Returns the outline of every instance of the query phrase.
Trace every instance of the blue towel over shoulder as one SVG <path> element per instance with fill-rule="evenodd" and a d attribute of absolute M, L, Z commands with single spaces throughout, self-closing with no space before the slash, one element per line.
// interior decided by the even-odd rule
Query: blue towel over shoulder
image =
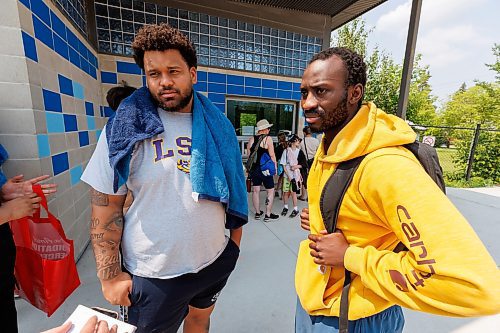
<path fill-rule="evenodd" d="M 194 91 L 193 102 L 192 152 L 190 167 L 190 175 L 193 191 L 193 200 L 204 199 L 224 203 L 226 210 L 226 228 L 231 229 L 237 228 L 245 224 L 248 220 L 248 209 L 246 188 L 240 152 L 234 129 L 227 117 L 204 96 Z M 114 173 L 114 182 L 113 187 L 115 192 L 127 181 L 129 173 L 129 167 L 132 151 L 136 143 L 150 138 L 163 132 L 164 128 L 158 113 L 157 107 L 152 98 L 147 87 L 139 89 L 121 103 L 115 115 L 109 119 L 106 129 L 109 152 L 109 161 Z"/>

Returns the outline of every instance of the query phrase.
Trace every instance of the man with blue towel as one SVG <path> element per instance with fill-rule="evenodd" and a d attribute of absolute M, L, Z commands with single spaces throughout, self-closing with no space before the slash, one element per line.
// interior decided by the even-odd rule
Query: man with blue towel
<path fill-rule="evenodd" d="M 108 122 L 100 137 L 95 151 L 82 177 L 91 187 L 92 216 L 90 235 L 96 259 L 97 272 L 104 296 L 111 304 L 128 306 L 129 322 L 138 327 L 137 332 L 176 332 L 184 320 L 184 333 L 208 332 L 210 319 L 216 300 L 236 265 L 243 226 L 247 221 L 248 208 L 245 180 L 239 148 L 234 129 L 227 117 L 203 95 L 193 90 L 193 86 L 197 81 L 197 58 L 193 45 L 180 31 L 165 24 L 144 26 L 137 34 L 133 43 L 134 59 L 146 76 L 147 86 L 139 89 L 121 103 L 117 112 Z M 132 192 L 134 200 L 124 217 L 122 211 L 127 190 Z"/>

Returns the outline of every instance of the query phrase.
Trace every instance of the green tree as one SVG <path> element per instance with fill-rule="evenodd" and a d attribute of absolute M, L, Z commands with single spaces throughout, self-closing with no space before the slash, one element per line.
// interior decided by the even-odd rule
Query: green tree
<path fill-rule="evenodd" d="M 402 74 L 402 65 L 395 62 L 389 54 L 377 47 L 369 55 L 367 49 L 369 35 L 374 29 L 368 29 L 364 20 L 360 19 L 356 19 L 336 30 L 330 45 L 337 46 L 346 47 L 355 51 L 362 56 L 363 56 L 367 65 L 367 83 L 364 100 L 372 101 L 380 108 L 389 113 L 396 114 L 398 103 L 400 86 Z M 430 74 L 429 66 L 421 66 L 421 55 L 416 55 L 410 88 L 409 101 L 407 111 L 407 119 L 415 123 L 433 124 L 436 118 L 436 115 L 434 103 L 436 99 L 432 94 L 430 83 L 429 85 Z"/>
<path fill-rule="evenodd" d="M 497 73 L 495 82 L 476 81 L 474 86 L 466 88 L 463 84 L 451 97 L 444 107 L 439 121 L 448 126 L 475 128 L 476 124 L 481 124 L 481 131 L 476 149 L 472 171 L 472 176 L 478 177 L 500 183 L 500 131 L 500 98 L 499 65 L 500 51 L 498 44 L 492 49 L 497 59 L 496 64 L 486 65 Z M 454 159 L 458 169 L 458 174 L 457 178 L 464 177 L 474 132 L 470 130 L 456 130 L 447 131 L 450 139 L 457 148 L 457 154 Z M 497 131 L 485 131 L 491 129 Z"/>
<path fill-rule="evenodd" d="M 499 82 L 500 80 L 500 44 L 495 44 L 492 49 L 493 53 L 496 58 L 496 62 L 493 64 L 486 64 L 487 67 L 496 72 L 495 79 L 496 77 L 497 82 Z"/>

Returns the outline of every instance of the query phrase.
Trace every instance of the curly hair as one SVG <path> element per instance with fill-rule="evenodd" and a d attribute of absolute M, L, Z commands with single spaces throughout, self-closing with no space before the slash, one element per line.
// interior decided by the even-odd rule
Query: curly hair
<path fill-rule="evenodd" d="M 362 84 L 363 88 L 365 87 L 367 78 L 366 69 L 366 65 L 361 56 L 355 52 L 349 49 L 341 47 L 333 47 L 322 51 L 313 56 L 313 57 L 309 62 L 309 64 L 317 60 L 324 60 L 328 59 L 334 55 L 339 57 L 343 62 L 346 68 L 347 73 L 347 77 L 345 83 L 346 87 L 355 85 L 359 83 Z"/>
<path fill-rule="evenodd" d="M 144 69 L 144 53 L 147 51 L 164 51 L 172 49 L 178 50 L 186 62 L 189 68 L 193 67 L 197 68 L 197 58 L 195 48 L 187 36 L 186 36 L 177 29 L 172 27 L 165 23 L 157 25 L 145 25 L 140 29 L 134 39 L 132 46 L 134 54 L 134 58 L 137 65 L 142 69 Z"/>

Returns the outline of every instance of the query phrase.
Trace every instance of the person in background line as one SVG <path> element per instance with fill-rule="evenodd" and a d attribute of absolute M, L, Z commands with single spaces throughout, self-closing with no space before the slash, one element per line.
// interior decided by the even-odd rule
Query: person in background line
<path fill-rule="evenodd" d="M 184 34 L 166 24 L 143 26 L 136 35 L 132 46 L 136 63 L 146 74 L 147 87 L 140 88 L 121 103 L 114 117 L 109 119 L 81 179 L 91 186 L 92 218 L 90 228 L 90 236 L 95 255 L 97 272 L 105 299 L 113 305 L 128 306 L 128 322 L 137 327 L 137 333 L 161 332 L 176 333 L 182 324 L 185 333 L 208 332 L 215 304 L 237 263 L 243 226 L 248 220 L 247 195 L 239 145 L 232 125 L 227 117 L 201 93 L 195 91 L 193 86 L 197 81 L 197 58 L 194 46 Z M 134 200 L 129 210 L 123 216 L 123 204 L 128 190 L 134 193 Z M 120 246 L 123 254 L 123 271 L 119 254 Z"/>
<path fill-rule="evenodd" d="M 17 315 L 14 298 L 14 288 L 15 284 L 14 269 L 16 253 L 16 249 L 10 228 L 7 222 L 22 218 L 26 216 L 31 216 L 39 206 L 40 199 L 32 190 L 32 185 L 36 184 L 49 178 L 48 174 L 25 181 L 23 175 L 18 175 L 8 180 L 0 169 L 0 253 L 2 257 L 0 261 L 0 321 L 2 324 L 2 332 L 9 333 L 18 333 L 17 319 Z M 42 184 L 42 191 L 47 195 L 56 192 L 57 184 Z M 7 152 L 0 143 L 0 165 L 7 160 L 8 156 Z"/>
<path fill-rule="evenodd" d="M 136 88 L 127 85 L 125 81 L 121 81 L 123 85 L 115 87 L 109 89 L 106 96 L 106 100 L 109 106 L 112 110 L 116 112 L 121 102 L 126 98 L 136 91 Z"/>
<path fill-rule="evenodd" d="M 272 213 L 272 209 L 274 198 L 274 179 L 272 175 L 266 176 L 262 174 L 260 167 L 260 162 L 261 156 L 265 153 L 269 154 L 272 161 L 276 164 L 276 158 L 272 139 L 269 135 L 270 129 L 273 125 L 269 123 L 266 119 L 263 119 L 258 121 L 256 125 L 257 135 L 250 138 L 247 144 L 249 148 L 249 155 L 256 149 L 258 149 L 257 154 L 257 161 L 249 172 L 252 184 L 252 201 L 255 212 L 255 219 L 259 220 L 264 212 L 260 208 L 260 186 L 264 185 L 266 192 L 266 198 L 265 202 L 266 210 L 264 218 L 264 222 L 268 222 L 279 218 L 279 215 Z M 261 140 L 260 145 L 257 147 L 256 146 L 260 138 Z"/>
<path fill-rule="evenodd" d="M 305 169 L 305 158 L 303 153 L 300 148 L 301 139 L 293 133 L 288 140 L 288 144 L 289 146 L 283 154 L 280 163 L 284 167 L 283 192 L 283 199 L 284 207 L 281 213 L 282 216 L 286 216 L 288 212 L 288 200 L 291 195 L 292 198 L 293 210 L 289 217 L 293 218 L 298 215 L 299 212 L 297 204 L 297 195 L 300 191 L 303 181 L 302 170 Z M 298 161 L 302 161 L 302 164 Z"/>
<path fill-rule="evenodd" d="M 276 160 L 280 162 L 283 152 L 287 149 L 288 145 L 286 134 L 285 132 L 280 132 L 277 137 L 278 141 L 275 146 L 275 150 Z M 277 174 L 278 178 L 275 189 L 275 197 L 281 198 L 282 196 L 282 187 L 284 175 L 284 171 L 283 166 L 279 163 L 278 162 Z"/>
<path fill-rule="evenodd" d="M 348 318 L 349 332 L 373 332 L 398 333 L 403 331 L 404 318 L 401 306 L 419 311 L 441 315 L 468 317 L 500 313 L 500 273 L 494 260 L 466 220 L 427 173 L 413 153 L 402 146 L 416 141 L 416 134 L 402 119 L 384 112 L 371 102 L 363 103 L 366 81 L 366 65 L 360 55 L 348 49 L 335 47 L 322 51 L 314 56 L 304 71 L 301 84 L 301 104 L 307 121 L 314 132 L 325 132 L 309 175 L 308 183 L 309 191 L 308 207 L 301 212 L 301 226 L 310 232 L 307 239 L 301 242 L 297 257 L 295 284 L 299 299 L 296 312 L 296 333 L 339 332 L 339 315 L 342 302 L 348 301 Z M 339 163 L 364 156 L 338 209 L 330 207 L 339 217 L 334 233 L 327 233 L 322 213 L 326 204 L 325 185 Z M 341 296 L 347 273 L 351 281 L 347 299 Z"/>
<path fill-rule="evenodd" d="M 319 146 L 320 142 L 317 138 L 313 137 L 311 129 L 308 125 L 303 128 L 304 139 L 301 143 L 301 149 L 304 153 L 307 161 L 307 172 L 310 169 L 314 160 L 314 157 Z M 307 178 L 308 177 L 304 178 L 303 186 L 300 197 L 298 199 L 303 201 L 307 201 Z"/>

